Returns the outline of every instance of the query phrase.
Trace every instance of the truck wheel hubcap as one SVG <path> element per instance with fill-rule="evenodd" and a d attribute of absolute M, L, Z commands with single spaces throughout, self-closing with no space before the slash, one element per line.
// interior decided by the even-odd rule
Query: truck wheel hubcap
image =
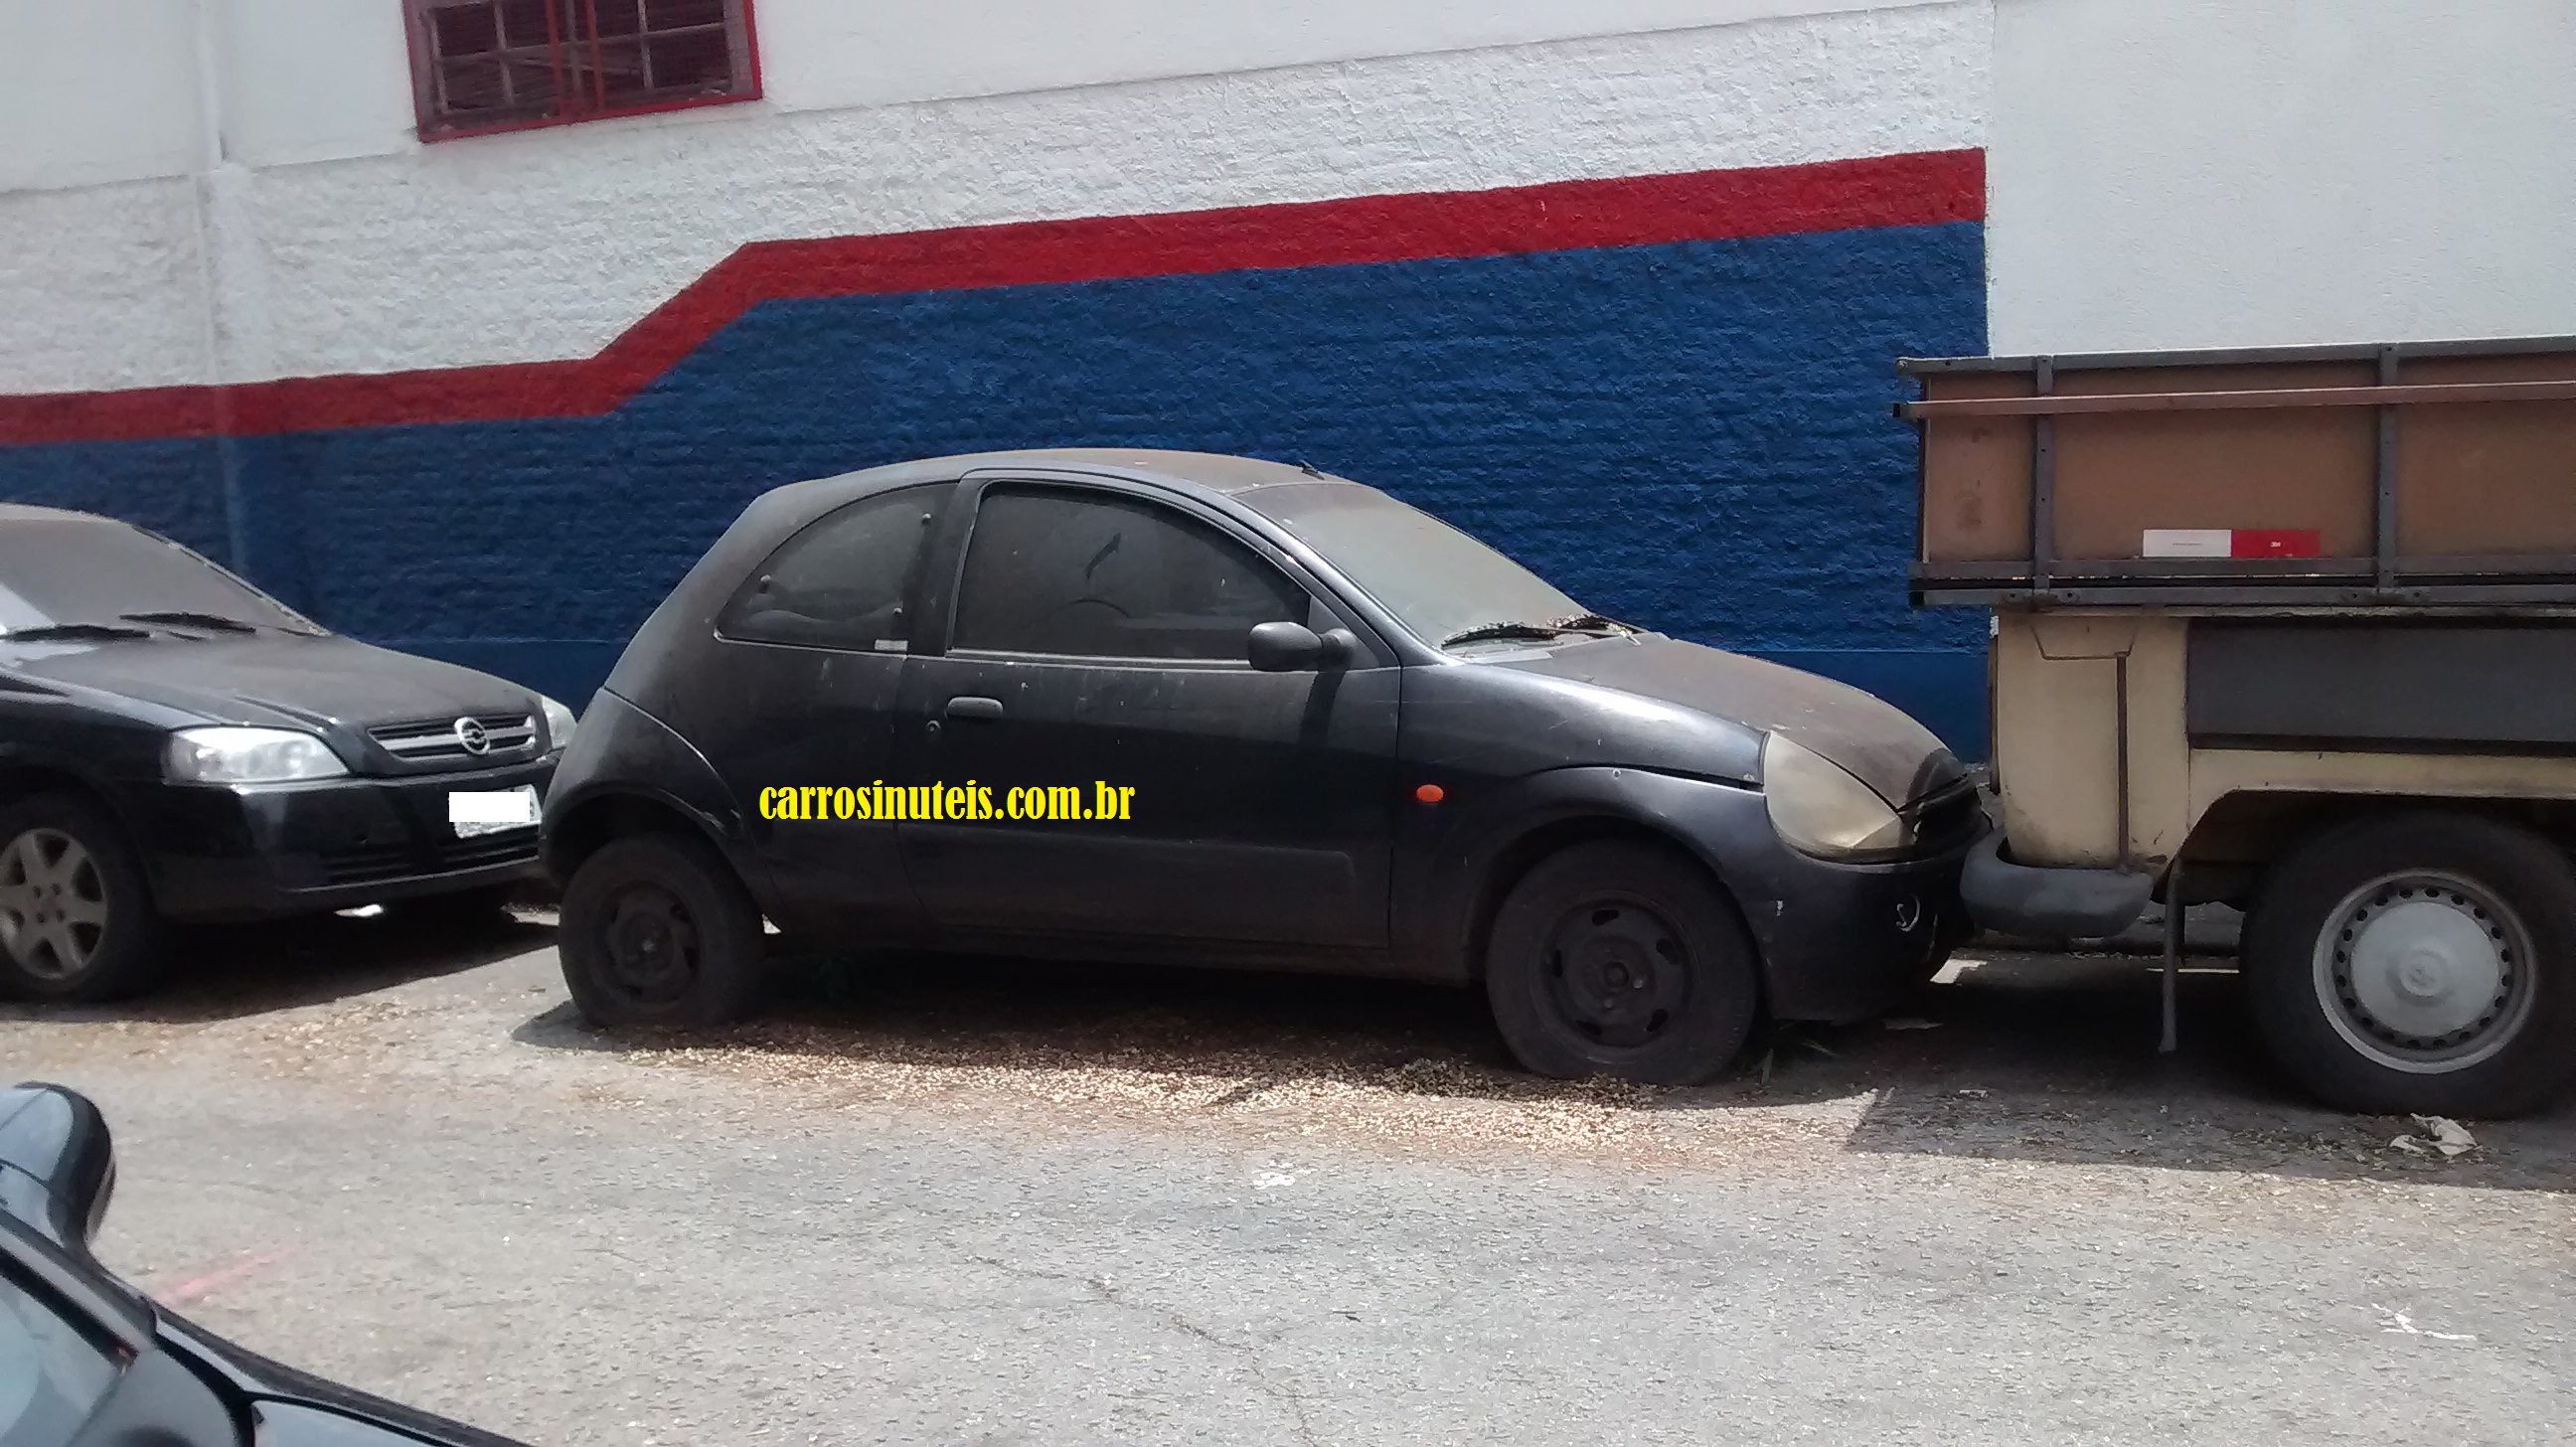
<path fill-rule="evenodd" d="M 109 912 L 105 886 L 92 856 L 75 838 L 59 829 L 37 828 L 25 831 L 0 850 L 0 939 L 23 969 L 40 978 L 61 981 L 78 975 L 88 966 L 104 934 Z"/>
<path fill-rule="evenodd" d="M 2493 1056 L 2515 1037 L 2530 1012 L 2533 976 L 2527 932 L 2515 911 L 2479 882 L 2446 872 L 2424 871 L 2384 877 L 2352 892 L 2330 915 L 2316 947 L 2313 977 L 2330 1022 L 2349 1044 L 2376 1063 L 2410 1073 L 2440 1073 L 2467 1068 Z"/>

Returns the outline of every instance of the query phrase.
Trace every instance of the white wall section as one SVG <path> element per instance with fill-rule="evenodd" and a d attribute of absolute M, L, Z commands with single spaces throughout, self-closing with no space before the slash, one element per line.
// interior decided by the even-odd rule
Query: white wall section
<path fill-rule="evenodd" d="M 188 173 L 198 160 L 198 88 L 196 0 L 0 0 L 0 192 L 103 184 Z"/>
<path fill-rule="evenodd" d="M 1716 26 L 1803 15 L 1901 7 L 1947 0 L 1392 0 L 1299 0 L 1288 4 L 1209 3 L 1205 0 L 1093 0 L 1076 6 L 1055 0 L 942 0 L 938 4 L 872 5 L 761 2 L 759 10 L 767 49 L 770 95 L 787 108 L 822 108 L 1004 94 L 1570 39 Z"/>
<path fill-rule="evenodd" d="M 733 106 L 403 148 L 391 154 L 244 167 L 242 151 L 277 162 L 329 137 L 289 124 L 315 97 L 227 98 L 221 129 L 238 147 L 207 207 L 225 303 L 219 378 L 231 380 L 588 356 L 744 242 L 1745 166 L 1979 146 L 1985 133 L 1989 15 L 1984 3 L 1913 5 L 1728 26 L 896 106 L 789 113 L 767 105 Z M 29 320 L 0 315 L 0 391 L 41 391 L 209 379 L 201 355 L 138 355 L 113 336 L 92 347 L 74 309 Z M 774 71 L 790 21 L 801 6 L 768 0 L 758 8 Z M 337 32 L 349 55 L 378 55 L 385 38 Z M 292 0 L 255 0 L 236 15 L 274 19 Z M 396 65 L 381 85 L 408 108 L 407 74 Z M 282 43 L 255 48 L 273 66 L 296 52 Z M 351 139 L 375 125 L 343 112 Z M 295 89 L 288 73 L 250 89 Z"/>
<path fill-rule="evenodd" d="M 1989 210 L 1992 347 L 2010 353 L 2576 333 L 2576 4 L 2558 0 L 2431 4 L 2418 0 L 1998 0 Z"/>

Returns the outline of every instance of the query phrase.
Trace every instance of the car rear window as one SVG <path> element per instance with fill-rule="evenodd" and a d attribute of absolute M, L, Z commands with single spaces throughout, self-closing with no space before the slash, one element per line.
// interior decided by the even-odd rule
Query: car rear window
<path fill-rule="evenodd" d="M 746 579 L 719 618 L 719 632 L 740 640 L 862 651 L 894 651 L 911 636 L 905 609 L 930 523 L 951 483 L 904 488 L 851 503 L 813 521 L 784 542 Z"/>

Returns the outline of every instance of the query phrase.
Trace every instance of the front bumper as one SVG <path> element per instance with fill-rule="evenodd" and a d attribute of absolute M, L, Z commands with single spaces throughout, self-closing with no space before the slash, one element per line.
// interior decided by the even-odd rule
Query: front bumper
<path fill-rule="evenodd" d="M 552 758 L 477 771 L 375 778 L 345 778 L 301 784 L 237 787 L 158 783 L 137 790 L 131 822 L 160 912 L 174 919 L 202 921 L 270 918 L 509 883 L 539 877 L 537 826 L 460 839 L 449 823 L 447 796 L 453 790 L 498 790 L 533 784 L 542 798 L 555 768 Z"/>
<path fill-rule="evenodd" d="M 1840 864 L 1800 854 L 1774 838 L 1756 870 L 1741 869 L 1731 878 L 1766 961 L 1771 1011 L 1777 1018 L 1842 1023 L 1876 1016 L 1921 985 L 1971 930 L 1958 890 L 1968 843 L 1919 859 L 1877 864 Z"/>

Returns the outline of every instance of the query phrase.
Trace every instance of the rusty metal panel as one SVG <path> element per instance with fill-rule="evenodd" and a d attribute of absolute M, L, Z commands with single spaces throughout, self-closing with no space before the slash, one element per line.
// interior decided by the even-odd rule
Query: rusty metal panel
<path fill-rule="evenodd" d="M 2399 474 L 2398 552 L 2409 557 L 2576 553 L 2576 401 L 2417 405 L 2403 409 L 2396 442 Z M 2576 353 L 2551 356 L 2422 359 L 2400 363 L 2406 381 L 2453 383 L 2576 379 Z"/>
<path fill-rule="evenodd" d="M 1921 524 L 1924 560 L 2012 560 L 2030 557 L 2030 515 L 2034 431 L 2026 418 L 1970 418 L 1926 423 Z M 1947 399 L 2032 395 L 2033 378 L 2027 372 L 1955 374 L 1926 378 L 1926 395 Z"/>
<path fill-rule="evenodd" d="M 2466 600 L 2487 589 L 2498 603 L 2576 602 L 2576 341 L 2560 340 L 2052 359 L 1907 363 L 1924 388 L 1923 402 L 1900 407 L 1922 431 L 1922 524 L 1916 595 L 1948 601 L 2007 601 L 2017 592 L 2045 603 L 2151 602 L 2156 587 L 2188 588 L 2196 605 L 2287 597 L 2378 606 Z M 2145 533 L 2166 528 L 2233 537 L 2295 534 L 2316 556 L 2149 558 Z M 2103 585 L 2134 587 L 2142 596 L 2128 599 Z"/>

